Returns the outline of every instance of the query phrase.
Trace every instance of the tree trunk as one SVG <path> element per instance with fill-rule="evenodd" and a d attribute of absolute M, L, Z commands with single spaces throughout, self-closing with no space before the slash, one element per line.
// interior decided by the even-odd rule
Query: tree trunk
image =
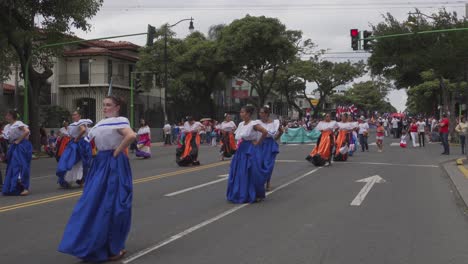
<path fill-rule="evenodd" d="M 40 151 L 41 147 L 40 140 L 39 115 L 39 104 L 40 86 L 42 82 L 41 78 L 35 77 L 32 73 L 30 77 L 29 94 L 28 102 L 29 106 L 29 125 L 31 134 L 29 138 L 33 146 L 33 151 Z"/>

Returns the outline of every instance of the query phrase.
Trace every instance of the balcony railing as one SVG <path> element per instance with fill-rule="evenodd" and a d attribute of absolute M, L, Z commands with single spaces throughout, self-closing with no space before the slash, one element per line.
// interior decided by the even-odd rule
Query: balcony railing
<path fill-rule="evenodd" d="M 68 74 L 64 75 L 59 75 L 59 85 L 89 85 L 88 77 L 91 77 L 91 85 L 102 84 L 109 84 L 108 76 L 103 74 L 91 74 L 91 76 L 83 76 L 82 75 L 80 79 L 80 74 Z M 113 85 L 123 86 L 130 87 L 130 82 L 129 77 L 125 76 L 117 75 L 112 75 Z"/>

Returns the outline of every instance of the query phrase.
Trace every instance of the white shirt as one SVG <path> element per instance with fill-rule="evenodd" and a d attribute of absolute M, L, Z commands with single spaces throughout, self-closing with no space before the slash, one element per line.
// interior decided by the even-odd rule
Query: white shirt
<path fill-rule="evenodd" d="M 226 132 L 231 132 L 236 129 L 236 126 L 234 122 L 232 121 L 228 122 L 224 121 L 225 122 L 222 122 L 220 126 L 221 130 L 222 130 Z"/>
<path fill-rule="evenodd" d="M 324 121 L 320 121 L 316 127 L 317 130 L 322 131 L 330 130 L 334 130 L 339 127 L 336 121 L 332 121 L 328 122 Z"/>
<path fill-rule="evenodd" d="M 280 125 L 280 124 L 279 120 L 273 120 L 273 122 L 269 123 L 264 123 L 260 120 L 257 120 L 257 123 L 261 125 L 268 133 L 267 137 L 273 138 L 277 135 Z M 259 135 L 260 136 L 261 136 L 260 132 Z"/>
<path fill-rule="evenodd" d="M 338 122 L 337 125 L 340 131 L 341 130 L 350 130 L 354 129 L 354 125 L 355 124 L 346 122 L 344 123 L 342 122 Z"/>
<path fill-rule="evenodd" d="M 123 117 L 113 117 L 104 119 L 99 122 L 92 128 L 90 130 L 86 139 L 87 141 L 91 141 L 94 138 L 95 143 L 98 150 L 103 151 L 110 150 L 116 150 L 123 140 L 123 135 L 119 134 L 118 130 L 124 128 L 130 128 L 130 124 L 127 118 Z"/>
<path fill-rule="evenodd" d="M 393 120 L 392 118 L 392 127 L 394 128 L 398 128 L 398 124 L 399 120 L 394 118 Z"/>
<path fill-rule="evenodd" d="M 203 125 L 199 122 L 194 122 L 191 126 L 188 121 L 184 123 L 184 132 L 199 132 L 201 129 Z"/>
<path fill-rule="evenodd" d="M 81 119 L 78 121 L 73 123 L 68 126 L 68 131 L 69 135 L 73 138 L 77 138 L 79 136 L 80 132 L 80 126 L 85 125 L 85 126 L 93 124 L 93 123 L 91 120 L 87 119 Z M 85 137 L 87 136 L 87 132 L 82 136 Z M 87 129 L 86 129 L 87 131 L 89 130 Z"/>
<path fill-rule="evenodd" d="M 368 123 L 360 123 L 359 126 L 359 134 L 364 134 L 364 132 L 367 132 L 369 128 L 369 127 Z"/>
<path fill-rule="evenodd" d="M 423 120 L 422 122 L 418 121 L 416 124 L 418 127 L 418 132 L 425 132 L 425 128 L 426 124 Z"/>
<path fill-rule="evenodd" d="M 147 126 L 139 128 L 138 133 L 137 131 L 137 135 L 139 135 L 150 134 L 150 130 L 149 126 Z"/>
<path fill-rule="evenodd" d="M 258 132 L 254 130 L 254 126 L 258 124 L 257 120 L 256 122 L 251 120 L 247 125 L 244 125 L 244 122 L 241 122 L 235 132 L 235 139 L 238 140 L 245 140 L 250 141 L 257 140 L 259 136 L 259 132 Z"/>
<path fill-rule="evenodd" d="M 67 128 L 63 127 L 61 128 L 60 128 L 59 132 L 61 137 L 65 136 L 69 136 L 69 133 Z"/>
<path fill-rule="evenodd" d="M 20 129 L 23 127 L 29 128 L 28 127 L 28 126 L 21 121 L 16 121 L 16 122 L 12 124 L 8 124 L 4 127 L 2 135 L 4 139 L 8 140 L 9 143 L 12 143 L 18 139 L 23 133 L 24 132 Z"/>
<path fill-rule="evenodd" d="M 164 125 L 163 130 L 165 134 L 171 134 L 171 126 L 169 124 L 165 124 L 167 125 Z"/>
<path fill-rule="evenodd" d="M 388 125 L 388 120 L 386 117 L 383 121 L 384 128 L 385 127 L 389 126 Z"/>

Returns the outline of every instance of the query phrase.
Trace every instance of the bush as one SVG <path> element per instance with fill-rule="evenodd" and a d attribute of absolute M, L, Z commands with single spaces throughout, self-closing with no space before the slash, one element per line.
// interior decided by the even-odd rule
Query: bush
<path fill-rule="evenodd" d="M 52 128 L 58 128 L 62 126 L 62 122 L 65 120 L 69 120 L 70 118 L 70 112 L 66 109 L 62 107 L 54 105 L 52 105 L 54 106 L 49 105 L 45 106 L 41 106 L 40 109 L 40 121 L 43 127 Z"/>

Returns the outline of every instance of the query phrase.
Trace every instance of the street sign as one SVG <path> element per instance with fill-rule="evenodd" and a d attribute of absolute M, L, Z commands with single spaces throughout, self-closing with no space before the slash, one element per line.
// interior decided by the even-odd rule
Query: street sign
<path fill-rule="evenodd" d="M 311 99 L 310 101 L 313 106 L 316 107 L 318 105 L 319 101 L 318 99 Z"/>

